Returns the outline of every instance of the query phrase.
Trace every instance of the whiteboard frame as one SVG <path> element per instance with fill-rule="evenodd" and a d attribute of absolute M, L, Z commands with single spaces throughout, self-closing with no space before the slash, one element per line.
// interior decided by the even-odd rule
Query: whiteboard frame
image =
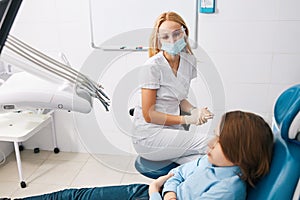
<path fill-rule="evenodd" d="M 107 51 L 148 51 L 149 48 L 148 47 L 138 48 L 133 47 L 125 48 L 120 48 L 116 46 L 110 46 L 96 45 L 95 43 L 93 31 L 94 30 L 93 26 L 92 7 L 92 0 L 89 0 L 89 4 L 90 20 L 90 27 L 91 47 L 95 49 L 99 49 Z M 191 45 L 192 50 L 193 49 L 196 49 L 198 46 L 198 26 L 199 0 L 195 0 L 194 12 L 195 22 L 194 27 L 195 27 L 194 31 L 194 35 L 193 42 Z"/>

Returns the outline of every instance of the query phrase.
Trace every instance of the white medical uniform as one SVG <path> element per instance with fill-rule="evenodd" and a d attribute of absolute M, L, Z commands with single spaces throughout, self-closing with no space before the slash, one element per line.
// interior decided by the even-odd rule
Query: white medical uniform
<path fill-rule="evenodd" d="M 207 135 L 196 131 L 196 127 L 192 125 L 190 131 L 185 131 L 181 125 L 174 125 L 168 126 L 151 123 L 147 123 L 143 117 L 141 103 L 141 97 L 139 97 L 139 103 L 135 106 L 134 117 L 134 127 L 133 144 L 138 154 L 147 159 L 156 161 L 163 160 L 174 160 L 180 164 L 187 162 L 205 153 L 207 141 Z M 180 61 L 177 75 L 174 74 L 169 64 L 163 55 L 163 51 L 148 59 L 145 64 L 141 69 L 139 80 L 141 88 L 156 89 L 157 91 L 155 110 L 161 112 L 173 115 L 180 115 L 180 110 L 179 105 L 182 100 L 187 99 L 189 91 L 191 80 L 197 76 L 197 69 L 196 58 L 192 55 L 182 52 L 180 54 Z"/>

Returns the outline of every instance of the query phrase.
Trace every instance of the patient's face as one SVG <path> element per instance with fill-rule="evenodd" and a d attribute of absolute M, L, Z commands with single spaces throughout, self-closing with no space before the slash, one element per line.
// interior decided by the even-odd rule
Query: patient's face
<path fill-rule="evenodd" d="M 215 130 L 215 134 L 214 138 L 212 138 L 208 144 L 208 149 L 207 153 L 209 162 L 214 165 L 219 166 L 233 166 L 234 164 L 226 158 L 224 154 L 221 146 L 219 142 L 219 135 L 220 131 L 219 129 L 220 125 L 218 125 L 218 126 Z"/>

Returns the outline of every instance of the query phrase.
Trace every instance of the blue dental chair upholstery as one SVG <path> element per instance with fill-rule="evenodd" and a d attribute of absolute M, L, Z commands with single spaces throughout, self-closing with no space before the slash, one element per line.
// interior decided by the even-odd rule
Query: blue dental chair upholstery
<path fill-rule="evenodd" d="M 287 89 L 279 96 L 274 107 L 274 122 L 273 130 L 275 138 L 273 157 L 269 174 L 261 180 L 258 183 L 255 188 L 249 188 L 248 193 L 248 199 L 253 200 L 291 200 L 298 185 L 299 188 L 300 180 L 300 123 L 299 118 L 295 119 L 296 117 L 300 115 L 300 84 Z M 290 131 L 290 127 L 293 122 L 298 125 L 295 133 Z M 300 200 L 299 196 L 293 197 Z"/>

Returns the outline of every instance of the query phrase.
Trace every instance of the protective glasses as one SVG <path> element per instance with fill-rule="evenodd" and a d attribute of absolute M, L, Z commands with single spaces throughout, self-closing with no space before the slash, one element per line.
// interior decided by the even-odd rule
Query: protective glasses
<path fill-rule="evenodd" d="M 180 29 L 175 30 L 170 33 L 169 31 L 169 33 L 167 32 L 158 33 L 158 38 L 164 41 L 166 41 L 170 40 L 171 37 L 173 40 L 177 40 L 181 38 L 184 34 L 185 32 L 185 28 L 181 27 Z"/>

